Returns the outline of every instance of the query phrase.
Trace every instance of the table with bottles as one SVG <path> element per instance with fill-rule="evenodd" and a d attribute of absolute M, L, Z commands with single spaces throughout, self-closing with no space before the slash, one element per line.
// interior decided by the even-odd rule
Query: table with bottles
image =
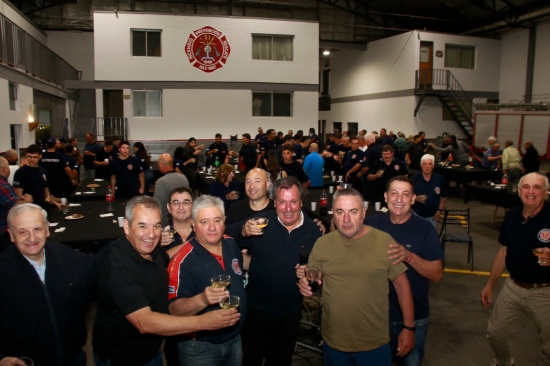
<path fill-rule="evenodd" d="M 68 198 L 70 202 L 96 201 L 105 200 L 108 186 L 110 186 L 110 180 L 106 179 L 83 179 L 73 192 Z"/>

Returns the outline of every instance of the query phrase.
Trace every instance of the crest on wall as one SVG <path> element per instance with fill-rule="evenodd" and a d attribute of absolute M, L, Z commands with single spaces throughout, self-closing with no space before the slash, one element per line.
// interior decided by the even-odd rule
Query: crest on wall
<path fill-rule="evenodd" d="M 225 36 L 221 32 L 210 26 L 207 26 L 194 31 L 190 34 L 185 46 L 185 51 L 190 63 L 201 71 L 209 73 L 221 68 L 224 66 L 231 51 L 230 46 Z"/>

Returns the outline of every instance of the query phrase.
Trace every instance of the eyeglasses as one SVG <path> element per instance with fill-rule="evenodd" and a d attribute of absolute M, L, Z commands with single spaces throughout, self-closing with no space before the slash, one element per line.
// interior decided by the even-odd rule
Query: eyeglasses
<path fill-rule="evenodd" d="M 174 200 L 176 201 L 172 201 L 170 204 L 175 207 L 179 207 L 181 205 L 191 205 L 193 202 L 190 200 L 184 200 L 180 202 L 181 201 Z"/>

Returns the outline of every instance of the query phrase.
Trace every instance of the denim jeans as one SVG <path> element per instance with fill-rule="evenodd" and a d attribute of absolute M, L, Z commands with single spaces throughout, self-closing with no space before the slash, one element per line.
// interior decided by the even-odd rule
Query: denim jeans
<path fill-rule="evenodd" d="M 150 361 L 144 364 L 143 366 L 164 366 L 163 356 L 161 351 L 159 349 L 159 351 L 155 357 Z M 110 360 L 105 361 L 107 362 L 102 362 L 94 352 L 93 355 L 96 366 L 110 366 Z"/>
<path fill-rule="evenodd" d="M 391 356 L 389 343 L 369 351 L 359 352 L 345 352 L 336 350 L 332 348 L 325 343 L 323 343 L 324 362 L 325 366 L 391 366 Z"/>
<path fill-rule="evenodd" d="M 398 362 L 398 364 L 405 366 L 420 366 L 424 356 L 424 350 L 429 322 L 429 317 L 426 318 L 415 320 L 415 324 L 416 330 L 414 336 L 414 346 L 410 353 L 403 357 L 399 357 L 395 356 L 397 352 L 398 338 L 403 328 L 403 322 L 390 322 L 390 343 L 392 355 Z"/>
<path fill-rule="evenodd" d="M 240 366 L 242 362 L 242 358 L 241 339 L 239 334 L 237 336 L 221 344 L 216 344 L 208 342 L 188 340 L 178 343 L 179 363 L 181 365 L 206 366 Z"/>

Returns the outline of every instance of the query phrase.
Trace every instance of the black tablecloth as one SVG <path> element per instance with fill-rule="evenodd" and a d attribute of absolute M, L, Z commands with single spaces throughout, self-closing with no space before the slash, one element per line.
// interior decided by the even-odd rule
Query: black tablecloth
<path fill-rule="evenodd" d="M 434 170 L 436 172 L 440 174 L 449 182 L 456 182 L 466 184 L 470 182 L 477 181 L 500 180 L 502 175 L 501 171 L 496 171 L 483 168 L 476 167 L 468 169 L 461 167 L 445 167 L 437 165 Z"/>
<path fill-rule="evenodd" d="M 59 210 L 55 210 L 48 218 L 51 223 L 59 223 L 54 227 L 50 227 L 50 239 L 58 241 L 75 249 L 81 250 L 85 252 L 95 252 L 107 243 L 124 235 L 123 229 L 118 226 L 117 216 L 123 217 L 127 200 L 118 199 L 113 202 L 114 211 L 113 216 L 105 217 L 100 217 L 99 214 L 107 214 L 107 202 L 91 201 L 82 201 L 80 207 L 70 207 L 70 211 L 68 215 L 64 215 Z M 83 214 L 84 218 L 77 220 L 66 220 L 65 217 L 75 213 Z M 61 227 L 66 227 L 64 232 L 56 233 L 55 230 Z"/>
<path fill-rule="evenodd" d="M 70 203 L 74 202 L 93 201 L 105 200 L 107 188 L 110 184 L 110 180 L 106 179 L 100 181 L 96 181 L 93 179 L 83 179 L 80 183 L 76 189 L 68 198 Z M 94 191 L 86 186 L 90 184 L 98 184 L 99 186 Z M 89 194 L 84 192 L 94 192 Z"/>
<path fill-rule="evenodd" d="M 522 205 L 521 199 L 516 191 L 515 193 L 505 189 L 498 189 L 488 185 L 472 185 L 468 187 L 467 195 L 465 201 L 472 200 L 478 200 L 482 202 L 501 207 L 508 208 L 518 207 Z"/>

